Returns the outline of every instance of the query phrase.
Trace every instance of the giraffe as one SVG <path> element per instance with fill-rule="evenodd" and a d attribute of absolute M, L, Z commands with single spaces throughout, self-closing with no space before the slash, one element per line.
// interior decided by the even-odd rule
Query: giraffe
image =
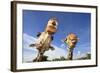
<path fill-rule="evenodd" d="M 68 51 L 67 58 L 68 60 L 72 60 L 73 58 L 73 51 L 78 41 L 78 37 L 73 33 L 70 33 L 66 38 L 64 41 L 68 46 Z"/>
<path fill-rule="evenodd" d="M 47 56 L 44 56 L 45 51 L 48 51 L 49 49 L 54 50 L 55 49 L 52 45 L 51 47 L 51 43 L 53 40 L 53 35 L 56 33 L 58 24 L 57 19 L 53 17 L 54 18 L 51 18 L 49 19 L 46 27 L 44 31 L 45 32 L 38 33 L 37 38 L 38 36 L 37 42 L 35 43 L 30 44 L 30 47 L 34 47 L 35 46 L 38 51 L 38 54 L 35 60 L 33 60 L 39 62 L 47 60 Z"/>

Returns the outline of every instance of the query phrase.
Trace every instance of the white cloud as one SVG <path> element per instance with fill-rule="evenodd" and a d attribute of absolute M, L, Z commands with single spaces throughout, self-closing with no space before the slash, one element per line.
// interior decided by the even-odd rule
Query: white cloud
<path fill-rule="evenodd" d="M 74 59 L 78 58 L 83 57 L 83 52 L 82 54 L 80 50 L 79 49 L 75 55 L 74 53 Z"/>
<path fill-rule="evenodd" d="M 23 62 L 26 62 L 31 61 L 36 58 L 38 52 L 35 47 L 29 47 L 30 44 L 35 43 L 37 39 L 33 37 L 32 36 L 25 33 L 23 35 Z M 46 51 L 45 54 L 46 55 L 48 56 L 48 60 L 51 60 L 55 58 L 60 58 L 62 56 L 66 58 L 67 58 L 67 52 L 67 48 L 65 44 L 61 44 L 61 46 L 59 47 L 55 46 L 57 45 L 52 44 L 52 46 L 56 49 L 52 51 L 53 50 Z M 73 54 L 75 55 L 73 57 L 74 59 L 79 58 L 85 56 L 87 52 L 83 53 L 85 52 L 81 53 L 83 52 L 78 48 L 78 50 L 76 47 L 77 52 Z M 66 49 L 62 49 L 65 48 L 66 48 Z M 82 49 L 82 48 L 81 47 L 81 49 Z"/>
<path fill-rule="evenodd" d="M 32 36 L 25 33 L 23 35 L 23 47 L 24 49 L 28 49 L 36 51 L 38 50 L 34 49 L 32 48 L 34 47 L 29 47 L 30 44 L 35 43 L 37 39 L 33 37 Z"/>
<path fill-rule="evenodd" d="M 89 53 L 90 55 L 90 52 L 89 52 L 82 53 L 79 49 L 76 54 L 75 53 L 73 58 L 75 59 L 79 58 L 86 57 L 87 54 Z"/>
<path fill-rule="evenodd" d="M 77 55 L 80 55 L 81 53 L 81 51 L 78 51 Z"/>
<path fill-rule="evenodd" d="M 34 52 L 32 49 L 31 52 L 27 51 L 24 51 L 23 56 L 23 62 L 32 62 L 34 58 L 35 59 L 37 55 L 37 52 Z"/>
<path fill-rule="evenodd" d="M 74 54 L 73 58 L 75 59 L 78 58 L 85 57 L 88 52 L 91 53 L 91 47 L 89 43 L 80 43 L 82 44 L 78 43 L 74 49 Z"/>
<path fill-rule="evenodd" d="M 63 44 L 62 43 L 60 47 L 63 48 L 67 48 L 67 45 Z"/>
<path fill-rule="evenodd" d="M 45 55 L 47 55 L 49 60 L 51 60 L 55 58 L 60 58 L 62 56 L 66 58 L 67 57 L 66 54 L 67 50 L 66 52 L 65 50 L 54 45 L 52 46 L 56 49 L 54 51 L 50 50 L 46 52 L 45 51 Z"/>
<path fill-rule="evenodd" d="M 36 42 L 36 38 L 32 37 L 32 36 L 25 33 L 23 35 L 23 62 L 28 62 L 33 60 L 36 56 L 38 51 L 37 52 L 36 48 L 32 47 L 29 47 L 29 45 Z"/>
<path fill-rule="evenodd" d="M 23 62 L 31 61 L 36 57 L 37 53 L 37 52 L 36 48 L 29 47 L 29 45 L 35 42 L 36 42 L 36 38 L 33 37 L 25 33 L 23 35 Z M 60 48 L 55 45 L 52 46 L 56 49 L 52 51 L 52 50 L 47 51 L 46 50 L 45 55 L 47 55 L 49 60 L 56 58 L 60 58 L 62 56 L 66 57 L 66 52 L 68 51 L 63 50 L 65 49 Z"/>

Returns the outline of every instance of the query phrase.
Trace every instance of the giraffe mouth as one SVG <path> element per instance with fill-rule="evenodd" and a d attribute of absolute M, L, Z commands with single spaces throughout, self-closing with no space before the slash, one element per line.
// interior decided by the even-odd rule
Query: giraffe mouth
<path fill-rule="evenodd" d="M 55 33 L 57 30 L 58 29 L 54 26 L 48 26 L 47 31 L 51 33 Z"/>
<path fill-rule="evenodd" d="M 78 42 L 76 40 L 72 40 L 72 44 L 74 45 Z"/>

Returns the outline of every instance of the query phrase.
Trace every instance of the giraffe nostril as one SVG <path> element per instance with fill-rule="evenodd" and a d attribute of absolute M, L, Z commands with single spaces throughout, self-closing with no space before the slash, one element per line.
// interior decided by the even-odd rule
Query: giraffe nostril
<path fill-rule="evenodd" d="M 56 26 L 56 22 L 51 23 L 55 26 Z"/>

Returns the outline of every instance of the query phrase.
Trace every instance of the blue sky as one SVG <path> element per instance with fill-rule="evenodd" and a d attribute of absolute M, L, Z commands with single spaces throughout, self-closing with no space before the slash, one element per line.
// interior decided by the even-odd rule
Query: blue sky
<path fill-rule="evenodd" d="M 43 32 L 49 19 L 52 17 L 56 17 L 58 21 L 58 29 L 56 33 L 54 35 L 54 39 L 52 43 L 54 45 L 66 51 L 67 45 L 60 40 L 66 39 L 64 38 L 70 33 L 74 33 L 78 36 L 79 40 L 79 41 L 76 46 L 74 50 L 74 54 L 76 55 L 79 54 L 83 54 L 91 51 L 90 43 L 91 41 L 90 42 L 91 37 L 90 39 L 91 33 L 90 33 L 91 28 L 89 27 L 91 27 L 91 23 L 90 18 L 91 20 L 91 14 L 89 13 L 84 13 L 68 12 L 62 12 L 46 11 L 41 11 L 27 10 L 23 10 L 23 34 L 26 34 L 31 36 L 32 37 L 37 38 L 36 36 L 38 32 Z M 27 53 L 27 50 L 23 49 L 24 53 L 23 53 L 24 55 L 26 51 Z M 25 41 L 24 39 L 23 41 Z M 24 44 L 23 45 L 24 47 Z"/>

